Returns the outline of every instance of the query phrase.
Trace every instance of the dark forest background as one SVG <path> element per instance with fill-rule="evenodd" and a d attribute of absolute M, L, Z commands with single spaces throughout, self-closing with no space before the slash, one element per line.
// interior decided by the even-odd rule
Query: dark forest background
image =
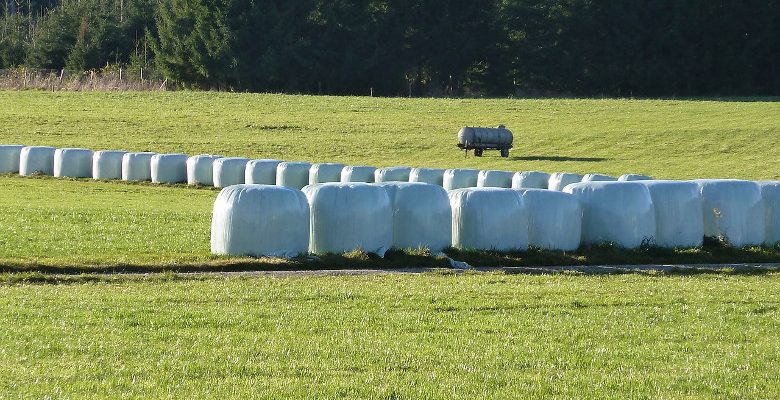
<path fill-rule="evenodd" d="M 179 86 L 206 89 L 307 93 L 436 96 L 576 95 L 581 96 L 679 96 L 780 95 L 780 0 L 230 0 L 0 0 L 0 68 L 91 70 L 122 67 L 129 71 L 147 69 Z"/>

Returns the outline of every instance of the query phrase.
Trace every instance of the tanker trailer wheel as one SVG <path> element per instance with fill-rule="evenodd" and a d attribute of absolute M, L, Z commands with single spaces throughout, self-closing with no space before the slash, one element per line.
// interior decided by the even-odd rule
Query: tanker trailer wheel
<path fill-rule="evenodd" d="M 474 149 L 474 155 L 477 157 L 482 157 L 483 153 L 483 149 L 479 148 L 475 148 L 477 149 Z"/>
<path fill-rule="evenodd" d="M 500 153 L 501 157 L 506 158 L 509 156 L 509 149 L 507 148 L 503 148 Z"/>

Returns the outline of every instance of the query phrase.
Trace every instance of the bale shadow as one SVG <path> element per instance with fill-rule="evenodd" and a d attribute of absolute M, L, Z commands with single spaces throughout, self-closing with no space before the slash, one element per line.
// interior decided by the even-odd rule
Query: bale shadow
<path fill-rule="evenodd" d="M 515 156 L 509 157 L 509 160 L 516 161 L 543 161 L 564 162 L 568 161 L 579 162 L 600 162 L 612 160 L 610 158 L 596 157 L 577 157 L 557 156 L 553 156 L 533 155 L 531 156 Z"/>

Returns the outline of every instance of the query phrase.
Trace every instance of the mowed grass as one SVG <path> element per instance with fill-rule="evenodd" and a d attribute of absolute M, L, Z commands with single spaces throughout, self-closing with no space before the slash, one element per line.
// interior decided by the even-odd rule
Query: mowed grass
<path fill-rule="evenodd" d="M 463 399 L 486 398 L 767 398 L 780 397 L 777 366 L 780 361 L 780 275 L 748 276 L 701 275 L 684 277 L 547 275 L 535 276 L 488 274 L 442 275 L 428 274 L 357 277 L 223 278 L 188 280 L 153 278 L 84 284 L 0 286 L 0 392 L 9 398 L 292 398 Z"/>
<path fill-rule="evenodd" d="M 135 92 L 79 92 L 0 91 L 0 142 L 98 149 L 124 149 L 134 151 L 205 153 L 262 158 L 386 166 L 397 165 L 452 168 L 461 167 L 485 169 L 563 171 L 584 173 L 597 172 L 618 175 L 630 172 L 675 179 L 725 177 L 753 179 L 780 179 L 780 102 L 762 101 L 602 100 L 559 99 L 541 100 L 483 99 L 423 99 L 308 96 L 195 92 L 139 93 Z M 466 157 L 455 147 L 458 128 L 468 125 L 492 126 L 503 123 L 515 133 L 515 147 L 508 159 L 501 159 L 496 152 L 489 152 L 485 158 Z"/>

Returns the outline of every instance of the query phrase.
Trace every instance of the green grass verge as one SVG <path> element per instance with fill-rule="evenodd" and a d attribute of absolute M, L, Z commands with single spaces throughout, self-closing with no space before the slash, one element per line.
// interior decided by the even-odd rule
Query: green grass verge
<path fill-rule="evenodd" d="M 220 271 L 360 268 L 449 267 L 448 261 L 420 251 L 392 251 L 383 259 L 359 253 L 287 260 L 282 259 L 221 257 L 211 255 L 209 243 L 211 208 L 218 192 L 210 188 L 189 188 L 183 185 L 172 186 L 64 179 L 45 177 L 25 178 L 6 175 L 0 177 L 4 189 L 0 201 L 0 272 L 89 273 L 93 272 Z M 475 266 L 523 266 L 688 263 L 726 263 L 731 262 L 780 263 L 780 247 L 732 249 L 711 242 L 702 248 L 677 250 L 650 248 L 627 250 L 608 246 L 583 248 L 575 252 L 564 253 L 534 249 L 521 253 L 506 253 L 448 250 L 447 254 L 457 260 L 465 261 Z"/>
<path fill-rule="evenodd" d="M 780 131 L 780 101 L 596 100 L 420 99 L 304 96 L 194 92 L 149 93 L 119 92 L 78 92 L 0 91 L 0 142 L 141 151 L 201 153 L 384 166 L 394 165 L 519 170 L 598 172 L 618 175 L 629 172 L 642 173 L 662 178 L 692 178 L 725 177 L 756 179 L 780 179 L 780 147 L 776 146 Z M 464 125 L 494 125 L 504 123 L 515 133 L 515 146 L 509 159 L 502 159 L 493 151 L 483 158 L 465 157 L 455 147 L 457 130 Z"/>
<path fill-rule="evenodd" d="M 384 399 L 457 398 L 778 398 L 780 383 L 775 377 L 780 357 L 780 274 L 753 276 L 704 275 L 668 277 L 633 275 L 606 276 L 469 274 L 427 274 L 337 277 L 178 279 L 171 275 L 62 285 L 0 285 L 0 393 L 9 398 L 372 398 Z"/>

